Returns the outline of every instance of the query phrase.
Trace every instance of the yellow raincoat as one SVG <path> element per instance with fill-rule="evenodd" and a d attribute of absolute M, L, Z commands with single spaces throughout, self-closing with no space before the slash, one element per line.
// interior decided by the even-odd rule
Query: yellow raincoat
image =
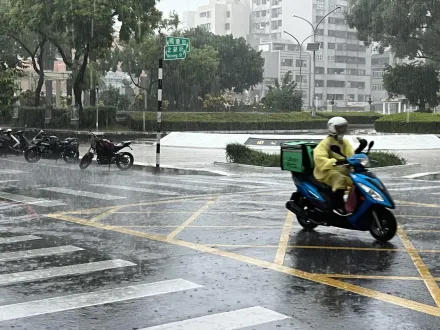
<path fill-rule="evenodd" d="M 340 141 L 330 136 L 320 142 L 313 152 L 314 158 L 314 176 L 316 180 L 332 187 L 332 191 L 345 190 L 353 184 L 348 174 L 347 168 L 340 166 L 334 166 L 337 160 L 344 160 L 341 156 L 332 152 L 329 146 L 335 145 L 339 146 L 343 154 L 347 157 L 354 156 L 354 149 L 346 139 Z"/>

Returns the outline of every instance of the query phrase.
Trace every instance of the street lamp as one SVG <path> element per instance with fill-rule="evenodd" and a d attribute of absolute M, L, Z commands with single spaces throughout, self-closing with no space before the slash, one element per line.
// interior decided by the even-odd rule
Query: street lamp
<path fill-rule="evenodd" d="M 300 49 L 300 87 L 301 99 L 303 98 L 302 93 L 302 53 L 303 45 L 305 41 L 315 35 L 311 35 L 306 38 L 300 43 L 298 39 L 287 31 L 282 31 L 292 37 L 298 44 Z M 308 78 L 309 80 L 310 83 L 310 74 Z M 310 95 L 309 96 L 310 98 Z"/>
<path fill-rule="evenodd" d="M 323 17 L 315 26 L 308 20 L 300 16 L 294 15 L 293 16 L 294 18 L 298 18 L 306 22 L 312 27 L 313 35 L 313 43 L 315 43 L 315 37 L 317 33 L 317 29 L 322 22 L 331 14 L 342 7 L 338 6 L 332 10 Z M 315 94 L 315 78 L 316 74 L 315 70 L 316 56 L 316 49 L 313 49 L 313 90 L 312 94 L 314 98 Z M 309 45 L 313 47 L 313 44 L 309 44 Z M 312 100 L 311 96 L 309 100 Z M 310 87 L 310 82 L 309 85 Z"/>
<path fill-rule="evenodd" d="M 96 132 L 98 133 L 98 115 L 99 98 L 99 83 L 96 83 L 95 87 L 96 93 L 95 105 L 96 107 Z"/>

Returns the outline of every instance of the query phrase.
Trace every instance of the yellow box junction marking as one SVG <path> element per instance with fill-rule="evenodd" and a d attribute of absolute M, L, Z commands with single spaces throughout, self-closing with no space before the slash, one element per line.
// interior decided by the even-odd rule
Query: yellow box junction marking
<path fill-rule="evenodd" d="M 193 222 L 209 208 L 217 199 L 218 198 L 214 198 L 209 201 L 196 212 L 187 220 L 184 223 L 179 226 L 171 233 L 166 237 L 170 240 L 172 240 L 189 225 Z"/>
<path fill-rule="evenodd" d="M 323 275 L 311 273 L 270 262 L 211 247 L 200 244 L 169 238 L 165 236 L 151 234 L 122 227 L 107 225 L 97 222 L 91 222 L 68 215 L 74 212 L 64 212 L 46 215 L 47 217 L 101 229 L 120 233 L 171 244 L 227 258 L 259 267 L 294 276 L 317 283 L 358 294 L 367 297 L 375 299 L 412 310 L 438 317 L 440 317 L 440 308 L 413 301 L 359 286 L 331 278 L 328 274 Z"/>
<path fill-rule="evenodd" d="M 289 211 L 288 211 L 280 240 L 274 262 L 275 264 L 282 265 L 284 264 L 285 255 L 286 253 L 290 235 L 292 228 L 294 218 L 293 214 Z"/>
<path fill-rule="evenodd" d="M 440 290 L 435 279 L 425 264 L 412 243 L 402 228 L 398 228 L 398 235 L 411 258 L 413 262 L 419 273 L 423 279 L 425 284 L 429 291 L 437 306 L 440 307 Z"/>

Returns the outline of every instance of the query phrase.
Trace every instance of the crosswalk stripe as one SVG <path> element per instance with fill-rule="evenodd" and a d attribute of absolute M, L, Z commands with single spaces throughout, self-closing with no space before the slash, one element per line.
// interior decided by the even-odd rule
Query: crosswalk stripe
<path fill-rule="evenodd" d="M 176 196 L 179 194 L 171 191 L 161 191 L 154 189 L 149 189 L 133 187 L 115 185 L 97 184 L 91 184 L 91 186 L 98 187 L 108 188 L 113 189 L 131 191 L 140 192 L 151 193 L 157 195 L 161 195 Z"/>
<path fill-rule="evenodd" d="M 197 191 L 216 192 L 222 190 L 219 188 L 215 188 L 198 186 L 194 186 L 194 184 L 187 185 L 183 184 L 168 183 L 162 182 L 157 182 L 154 181 L 150 182 L 140 182 L 138 183 L 144 185 L 163 186 L 171 188 L 179 188 L 184 190 Z"/>
<path fill-rule="evenodd" d="M 136 264 L 123 260 L 115 259 L 116 260 L 111 260 L 81 264 L 77 264 L 73 265 L 43 269 L 14 273 L 0 275 L 0 285 L 7 285 L 16 283 L 33 281 L 64 276 L 84 274 L 94 272 L 106 270 L 131 266 L 135 266 Z"/>
<path fill-rule="evenodd" d="M 22 236 L 4 237 L 0 238 L 0 244 L 9 244 L 14 243 L 27 241 L 32 240 L 38 240 L 42 238 L 37 236 L 31 235 L 24 235 Z"/>
<path fill-rule="evenodd" d="M 50 207 L 61 206 L 66 205 L 66 204 L 60 201 L 54 200 L 49 200 L 38 198 L 34 198 L 26 196 L 9 193 L 0 191 L 0 198 L 16 202 L 33 205 L 46 207 Z"/>
<path fill-rule="evenodd" d="M 101 194 L 87 191 L 75 190 L 65 188 L 57 187 L 45 187 L 43 188 L 39 188 L 39 190 L 41 190 L 65 194 L 79 196 L 98 199 L 111 200 L 125 199 L 125 197 L 112 195 L 105 194 Z"/>
<path fill-rule="evenodd" d="M 84 249 L 77 247 L 68 245 L 68 246 L 53 247 L 37 249 L 27 250 L 16 251 L 12 252 L 0 253 L 0 262 L 18 260 L 22 259 L 38 257 L 54 255 L 80 251 Z"/>
<path fill-rule="evenodd" d="M 231 330 L 260 325 L 291 318 L 287 316 L 259 306 L 248 308 L 234 311 L 215 314 L 172 323 L 145 328 L 140 330 L 205 330 L 207 329 L 212 330 Z"/>
<path fill-rule="evenodd" d="M 52 298 L 9 305 L 0 306 L 0 321 L 5 321 L 18 319 L 26 317 L 41 315 L 69 310 L 130 300 L 170 293 L 200 288 L 203 286 L 181 279 L 171 280 L 130 286 L 92 292 Z"/>

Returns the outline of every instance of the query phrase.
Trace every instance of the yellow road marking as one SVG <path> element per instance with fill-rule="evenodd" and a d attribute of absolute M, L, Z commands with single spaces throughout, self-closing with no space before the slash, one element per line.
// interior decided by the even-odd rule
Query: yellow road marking
<path fill-rule="evenodd" d="M 194 212 L 192 211 L 151 211 L 145 210 L 147 211 L 135 211 L 131 212 L 127 211 L 119 211 L 114 213 L 121 214 L 143 214 L 147 213 L 152 214 L 188 214 L 188 213 L 192 214 Z M 208 211 L 204 213 L 211 214 L 258 214 L 262 212 L 263 211 Z"/>
<path fill-rule="evenodd" d="M 423 229 L 405 229 L 407 233 L 408 232 L 413 232 L 418 233 L 416 232 L 427 233 L 440 233 L 440 230 L 436 229 L 431 229 L 427 230 Z"/>
<path fill-rule="evenodd" d="M 362 275 L 342 274 L 320 274 L 326 277 L 334 278 L 349 279 L 359 279 L 380 280 L 415 280 L 422 281 L 423 279 L 422 277 L 412 276 L 394 276 L 372 275 Z"/>
<path fill-rule="evenodd" d="M 292 213 L 289 210 L 288 212 L 280 239 L 274 263 L 279 265 L 283 265 L 287 248 L 293 223 L 294 218 Z"/>
<path fill-rule="evenodd" d="M 403 201 L 395 201 L 395 203 L 399 206 L 410 206 L 421 207 L 436 208 L 440 208 L 440 205 L 436 204 L 428 204 L 415 202 Z"/>
<path fill-rule="evenodd" d="M 440 290 L 435 279 L 425 264 L 412 243 L 402 228 L 398 228 L 398 234 L 404 246 L 411 258 L 420 275 L 421 275 L 424 280 L 424 282 L 435 302 L 438 307 L 440 307 Z"/>
<path fill-rule="evenodd" d="M 329 246 L 320 246 L 298 245 L 287 245 L 287 248 L 300 249 L 313 249 L 336 250 L 344 250 L 367 251 L 373 251 L 394 252 L 406 252 L 406 249 L 383 248 L 365 248 L 351 247 Z M 250 245 L 228 244 L 205 244 L 206 246 L 225 247 L 248 248 L 278 248 L 280 245 Z M 437 251 L 440 252 L 440 250 Z"/>
<path fill-rule="evenodd" d="M 187 220 L 182 224 L 179 226 L 172 232 L 166 237 L 170 240 L 172 240 L 189 225 L 193 222 L 211 206 L 217 199 L 218 198 L 213 198 L 213 199 L 209 201 L 196 212 Z"/>
<path fill-rule="evenodd" d="M 216 228 L 220 229 L 224 228 L 255 229 L 279 229 L 279 226 L 270 225 L 264 226 L 250 226 L 242 225 L 244 226 L 234 225 L 188 225 L 187 228 L 198 228 L 202 229 L 207 228 Z M 134 226 L 130 226 L 122 225 L 122 227 L 133 228 L 176 228 L 176 226 L 168 225 L 154 225 Z M 205 212 L 206 215 L 209 212 Z M 117 226 L 119 225 L 114 225 Z"/>
<path fill-rule="evenodd" d="M 89 220 L 91 222 L 95 222 L 99 221 L 103 219 L 109 215 L 114 213 L 123 207 L 124 206 L 116 206 L 109 210 L 96 216 Z"/>
<path fill-rule="evenodd" d="M 106 225 L 99 223 L 90 223 L 84 220 L 65 215 L 59 214 L 49 214 L 48 217 L 97 228 L 112 231 L 156 241 L 168 243 L 202 252 L 208 253 L 257 266 L 297 277 L 351 292 L 364 296 L 393 304 L 400 307 L 404 307 L 412 310 L 438 317 L 440 317 L 440 308 L 435 307 L 417 302 L 394 296 L 377 291 L 330 278 L 322 275 L 310 273 L 254 258 L 241 255 L 231 252 L 225 251 L 194 243 L 173 239 L 168 239 L 166 236 L 154 235 L 125 228 Z"/>

